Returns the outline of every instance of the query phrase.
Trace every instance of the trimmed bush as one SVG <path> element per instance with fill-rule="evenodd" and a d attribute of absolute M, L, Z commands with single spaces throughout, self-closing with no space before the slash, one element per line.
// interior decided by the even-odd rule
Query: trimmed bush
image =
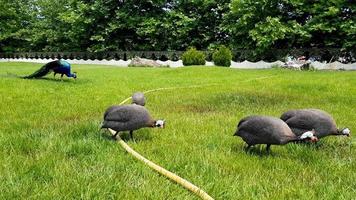
<path fill-rule="evenodd" d="M 193 48 L 189 48 L 186 52 L 183 53 L 182 58 L 183 64 L 184 66 L 193 65 L 205 65 L 205 54 L 202 52 L 195 49 L 197 48 L 191 47 Z"/>
<path fill-rule="evenodd" d="M 232 53 L 229 48 L 228 48 L 223 45 L 219 47 L 217 51 L 214 52 L 212 57 L 213 59 L 214 64 L 218 66 L 222 66 L 229 67 L 231 65 Z"/>

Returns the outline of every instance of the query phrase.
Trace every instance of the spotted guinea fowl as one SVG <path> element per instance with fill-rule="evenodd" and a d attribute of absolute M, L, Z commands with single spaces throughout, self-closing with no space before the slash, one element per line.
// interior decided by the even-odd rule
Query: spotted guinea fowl
<path fill-rule="evenodd" d="M 135 92 L 132 96 L 132 103 L 135 104 L 143 106 L 145 106 L 145 98 L 144 93 L 140 92 Z"/>
<path fill-rule="evenodd" d="M 343 135 L 350 136 L 350 129 L 346 128 L 338 129 L 334 120 L 331 115 L 322 110 L 316 109 L 302 109 L 298 110 L 290 110 L 282 114 L 280 118 L 287 123 L 295 135 L 300 135 L 307 130 L 315 129 L 315 135 L 320 138 L 331 135 Z"/>
<path fill-rule="evenodd" d="M 27 79 L 35 78 L 39 78 L 44 76 L 53 71 L 54 73 L 54 78 L 56 74 L 61 74 L 61 78 L 63 78 L 63 75 L 67 75 L 65 76 L 70 77 L 77 78 L 76 73 L 71 73 L 71 65 L 67 62 L 63 60 L 57 60 L 50 62 L 41 67 L 41 68 L 32 74 L 27 76 L 21 77 Z"/>
<path fill-rule="evenodd" d="M 248 144 L 247 149 L 254 145 L 259 144 L 267 144 L 266 150 L 269 151 L 271 145 L 283 145 L 290 142 L 297 141 L 303 141 L 307 140 L 309 141 L 316 142 L 318 139 L 314 136 L 313 131 L 308 131 L 304 133 L 300 136 L 296 136 L 291 130 L 285 122 L 278 118 L 266 116 L 249 116 L 240 120 L 237 127 L 237 131 L 235 132 L 234 136 L 239 136 Z"/>
<path fill-rule="evenodd" d="M 133 131 L 141 128 L 148 127 L 155 127 L 164 128 L 164 124 L 165 124 L 164 120 L 153 120 L 148 111 L 145 107 L 134 104 L 129 105 L 115 106 L 109 107 L 104 114 L 104 120 L 101 128 L 109 128 L 117 132 L 113 135 L 114 139 L 120 131 L 130 131 L 131 138 L 133 138 Z"/>

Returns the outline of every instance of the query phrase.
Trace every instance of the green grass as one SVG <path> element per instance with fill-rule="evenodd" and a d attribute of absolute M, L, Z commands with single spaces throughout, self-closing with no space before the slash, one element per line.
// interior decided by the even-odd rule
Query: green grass
<path fill-rule="evenodd" d="M 50 74 L 47 79 L 35 80 L 25 80 L 6 75 L 7 72 L 25 76 L 39 68 L 42 64 L 18 63 L 0 63 L 0 159 L 0 199 L 197 199 L 191 193 L 160 175 L 156 173 L 124 151 L 119 144 L 110 139 L 107 132 L 98 130 L 103 113 L 108 106 L 119 103 L 136 91 L 142 91 L 162 87 L 187 86 L 205 84 L 218 84 L 201 88 L 192 88 L 158 91 L 147 95 L 147 107 L 154 117 L 167 119 L 166 129 L 142 129 L 134 133 L 135 141 L 127 140 L 128 144 L 147 158 L 199 186 L 216 199 L 355 199 L 356 190 L 356 163 L 355 138 L 331 137 L 323 139 L 316 145 L 304 145 L 290 144 L 283 146 L 272 146 L 272 153 L 267 155 L 262 146 L 249 153 L 243 151 L 244 144 L 241 138 L 232 136 L 240 119 L 246 115 L 257 114 L 276 116 L 289 109 L 296 108 L 320 108 L 332 114 L 340 127 L 346 126 L 356 131 L 356 72 L 336 71 L 293 71 L 277 69 L 265 70 L 241 70 L 213 67 L 188 67 L 175 69 L 163 68 L 125 68 L 91 65 L 72 65 L 79 77 L 76 81 L 67 79 L 63 81 L 53 80 Z M 124 133 L 122 137 L 128 139 L 128 134 Z"/>

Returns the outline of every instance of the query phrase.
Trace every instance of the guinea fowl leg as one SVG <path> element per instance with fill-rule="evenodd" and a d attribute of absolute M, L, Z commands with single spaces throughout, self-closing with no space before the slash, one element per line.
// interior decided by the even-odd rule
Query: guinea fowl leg
<path fill-rule="evenodd" d="M 245 151 L 248 151 L 252 145 L 251 144 L 247 144 L 247 147 L 245 147 Z"/>
<path fill-rule="evenodd" d="M 118 135 L 119 131 L 115 131 L 117 132 L 113 135 L 112 136 L 113 139 L 116 140 L 116 136 Z"/>
<path fill-rule="evenodd" d="M 61 81 L 63 81 L 63 75 L 65 74 L 61 74 Z"/>
<path fill-rule="evenodd" d="M 271 144 L 267 144 L 266 149 L 267 152 L 270 152 L 270 148 Z"/>
<path fill-rule="evenodd" d="M 133 131 L 132 130 L 128 133 L 130 133 L 130 137 L 133 141 Z"/>
<path fill-rule="evenodd" d="M 52 78 L 55 78 L 56 74 L 56 72 L 54 72 L 54 77 Z"/>

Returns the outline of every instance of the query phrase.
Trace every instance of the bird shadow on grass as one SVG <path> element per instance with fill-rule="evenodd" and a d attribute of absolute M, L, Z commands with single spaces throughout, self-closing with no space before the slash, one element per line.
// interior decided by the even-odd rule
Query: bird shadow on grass
<path fill-rule="evenodd" d="M 58 82 L 64 82 L 69 83 L 74 82 L 74 83 L 77 81 L 66 78 L 61 79 L 59 78 L 42 77 L 38 78 L 31 78 L 26 80 L 42 80 Z M 22 78 L 24 77 L 16 74 L 10 73 L 6 73 L 8 74 L 0 74 L 0 77 L 9 78 L 24 79 L 26 78 Z"/>
<path fill-rule="evenodd" d="M 86 78 L 79 78 L 75 79 L 69 78 L 63 78 L 63 81 L 60 80 L 62 79 L 57 78 L 53 78 L 45 77 L 39 80 L 44 80 L 46 81 L 59 83 L 63 82 L 67 84 L 80 85 L 88 84 L 89 83 L 93 83 L 93 80 Z"/>
<path fill-rule="evenodd" d="M 148 141 L 152 140 L 152 137 L 149 131 L 147 130 L 141 130 L 133 133 L 133 138 L 131 138 L 129 133 L 128 131 L 120 132 L 119 134 L 121 139 L 126 142 L 133 142 Z M 115 140 L 112 136 L 107 130 L 103 129 L 101 132 L 101 136 L 106 139 L 115 141 Z"/>
<path fill-rule="evenodd" d="M 316 143 L 304 142 L 294 142 L 287 145 L 286 144 L 286 148 L 293 151 L 293 150 L 304 149 L 308 148 L 310 150 L 317 150 L 323 148 L 324 144 L 324 142 L 320 141 Z"/>
<path fill-rule="evenodd" d="M 88 79 L 79 79 L 77 78 L 76 80 L 68 78 L 63 78 L 63 80 L 62 80 L 59 78 L 41 77 L 43 78 L 29 79 L 27 80 L 42 81 L 46 81 L 54 83 L 62 84 L 75 85 L 79 85 L 86 84 L 92 82 L 92 80 Z"/>
<path fill-rule="evenodd" d="M 246 153 L 248 155 L 262 157 L 268 157 L 273 156 L 271 157 L 275 157 L 278 155 L 276 155 L 271 151 L 273 150 L 268 151 L 266 150 L 266 146 L 264 145 L 257 145 L 253 146 L 248 149 L 246 147 L 248 146 L 244 145 L 233 145 L 231 148 L 232 151 L 235 152 L 239 153 L 242 152 Z"/>
<path fill-rule="evenodd" d="M 9 73 L 7 74 L 0 74 L 0 78 L 19 78 L 17 76 Z"/>
<path fill-rule="evenodd" d="M 73 83 L 77 82 L 75 80 L 67 79 L 50 78 L 48 77 L 40 77 L 42 78 L 30 79 L 33 80 L 43 80 L 47 81 L 60 82 L 69 83 Z"/>

